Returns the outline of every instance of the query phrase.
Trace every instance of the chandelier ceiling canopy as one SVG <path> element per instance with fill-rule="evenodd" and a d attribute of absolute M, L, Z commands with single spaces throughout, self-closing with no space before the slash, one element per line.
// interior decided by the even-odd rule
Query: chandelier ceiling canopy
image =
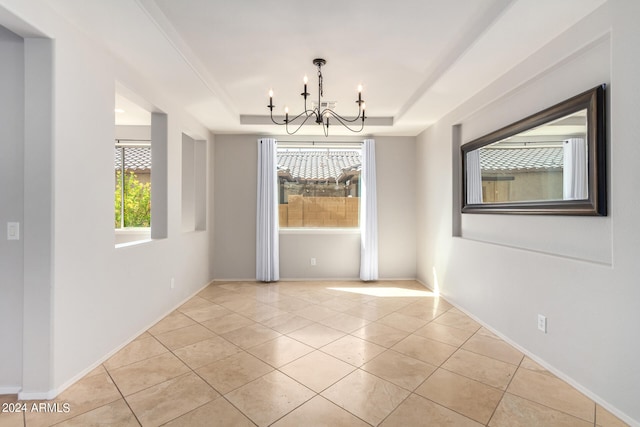
<path fill-rule="evenodd" d="M 323 85 L 322 66 L 326 65 L 326 60 L 321 58 L 315 58 L 312 63 L 317 67 L 318 85 L 317 101 L 312 102 L 310 108 L 307 103 L 307 98 L 311 95 L 307 90 L 308 77 L 304 75 L 304 89 L 301 95 L 304 99 L 304 110 L 292 118 L 289 117 L 289 110 L 286 106 L 284 110 L 285 117 L 282 122 L 275 120 L 273 114 L 273 110 L 275 106 L 273 103 L 273 90 L 269 90 L 269 105 L 271 121 L 275 124 L 285 126 L 287 134 L 292 135 L 296 133 L 306 124 L 309 119 L 313 118 L 316 123 L 322 126 L 325 136 L 328 136 L 331 119 L 340 124 L 350 131 L 356 133 L 362 131 L 364 127 L 366 106 L 362 96 L 362 85 L 358 85 L 356 105 L 358 103 L 358 109 L 357 116 L 350 118 L 342 116 L 334 111 L 335 105 L 326 101 L 322 102 L 323 92 Z M 293 130 L 288 127 L 291 125 Z"/>

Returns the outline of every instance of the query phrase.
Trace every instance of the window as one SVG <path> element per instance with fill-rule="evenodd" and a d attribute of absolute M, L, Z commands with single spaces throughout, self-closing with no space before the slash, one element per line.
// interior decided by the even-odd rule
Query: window
<path fill-rule="evenodd" d="M 151 224 L 151 146 L 150 141 L 138 141 L 116 140 L 115 149 L 115 160 L 114 164 L 115 176 L 114 207 L 115 219 L 114 224 L 116 229 L 133 228 L 149 228 Z"/>
<path fill-rule="evenodd" d="M 360 176 L 362 161 L 362 155 L 360 146 L 331 145 L 293 146 L 280 143 L 277 154 L 279 205 L 279 223 L 281 228 L 355 228 L 359 226 Z"/>
<path fill-rule="evenodd" d="M 116 83 L 117 91 L 115 95 L 115 151 L 114 166 L 114 204 L 115 246 L 119 247 L 130 243 L 145 242 L 151 239 L 162 239 L 167 237 L 168 231 L 168 116 L 156 107 L 123 86 Z"/>

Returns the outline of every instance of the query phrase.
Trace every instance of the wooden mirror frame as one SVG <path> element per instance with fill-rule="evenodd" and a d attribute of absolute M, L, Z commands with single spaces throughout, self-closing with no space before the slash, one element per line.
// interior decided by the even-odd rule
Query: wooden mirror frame
<path fill-rule="evenodd" d="M 606 123 L 605 100 L 605 85 L 603 84 L 489 134 L 467 143 L 461 146 L 462 176 L 461 183 L 462 213 L 509 214 L 579 215 L 605 216 L 607 212 L 606 177 Z M 588 199 L 578 200 L 559 200 L 485 203 L 467 204 L 467 153 L 472 151 L 584 109 L 587 109 L 587 171 Z"/>

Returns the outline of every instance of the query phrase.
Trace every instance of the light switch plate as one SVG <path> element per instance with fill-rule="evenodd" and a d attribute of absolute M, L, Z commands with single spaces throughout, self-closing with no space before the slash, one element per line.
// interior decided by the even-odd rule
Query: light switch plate
<path fill-rule="evenodd" d="M 19 222 L 8 222 L 7 225 L 7 240 L 20 240 L 20 226 Z"/>
<path fill-rule="evenodd" d="M 546 334 L 547 332 L 547 318 L 543 315 L 542 314 L 538 314 L 538 329 Z"/>

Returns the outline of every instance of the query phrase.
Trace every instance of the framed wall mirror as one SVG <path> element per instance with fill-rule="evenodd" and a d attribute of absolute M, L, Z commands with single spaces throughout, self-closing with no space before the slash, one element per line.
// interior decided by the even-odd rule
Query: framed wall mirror
<path fill-rule="evenodd" d="M 463 145 L 461 149 L 462 161 L 462 213 L 540 214 L 557 215 L 606 215 L 606 170 L 605 85 L 601 85 L 517 122 Z"/>

